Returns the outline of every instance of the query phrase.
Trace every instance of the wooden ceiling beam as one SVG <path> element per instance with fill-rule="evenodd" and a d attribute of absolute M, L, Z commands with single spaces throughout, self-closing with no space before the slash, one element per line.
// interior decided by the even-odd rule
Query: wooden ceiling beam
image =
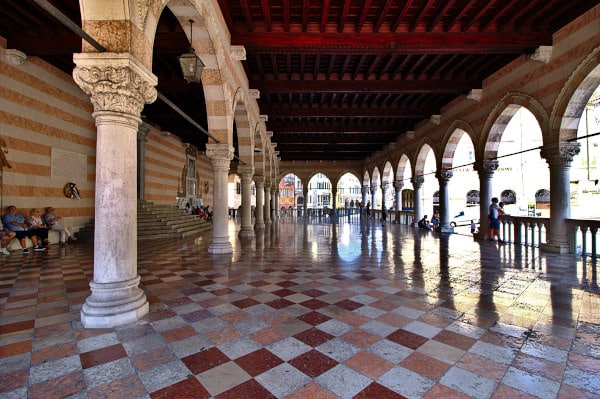
<path fill-rule="evenodd" d="M 266 105 L 261 108 L 261 112 L 267 115 L 270 115 L 275 118 L 300 118 L 304 117 L 319 118 L 373 118 L 418 119 L 426 118 L 434 114 L 439 113 L 439 109 L 432 107 L 398 107 L 360 108 L 356 107 L 352 108 L 343 107 L 313 108 L 305 108 L 285 106 L 272 106 Z M 326 128 L 326 126 L 321 126 L 321 128 Z M 311 129 L 310 125 L 306 125 Z"/>
<path fill-rule="evenodd" d="M 541 45 L 551 45 L 553 36 L 549 33 L 542 31 L 517 33 L 489 32 L 449 32 L 389 33 L 365 34 L 346 33 L 342 34 L 332 33 L 265 33 L 233 34 L 232 39 L 232 45 L 244 45 L 249 52 L 300 52 L 326 54 L 375 54 L 379 53 L 410 54 L 421 54 L 425 53 L 444 54 L 458 53 L 463 54 L 481 54 L 496 53 L 517 54 L 521 53 L 526 49 L 537 47 Z"/>
<path fill-rule="evenodd" d="M 470 79 L 426 80 L 303 80 L 296 80 L 292 81 L 286 80 L 252 81 L 250 87 L 258 89 L 265 94 L 281 92 L 286 93 L 353 93 L 358 94 L 381 93 L 395 93 L 399 94 L 412 93 L 458 93 L 481 87 L 481 80 L 477 78 Z"/>

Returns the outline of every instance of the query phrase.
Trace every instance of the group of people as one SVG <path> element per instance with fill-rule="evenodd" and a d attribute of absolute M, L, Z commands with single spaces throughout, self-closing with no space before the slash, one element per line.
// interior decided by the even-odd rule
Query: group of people
<path fill-rule="evenodd" d="M 208 221 L 212 220 L 212 212 L 209 205 L 207 205 L 203 207 L 192 207 L 189 201 L 186 205 L 185 209 L 186 213 L 190 214 L 191 215 L 199 215 L 202 220 Z"/>
<path fill-rule="evenodd" d="M 3 223 L 0 221 L 0 253 L 3 255 L 10 255 L 7 247 L 14 237 L 19 240 L 23 254 L 28 254 L 27 241 L 27 237 L 32 241 L 34 251 L 46 251 L 49 247 L 48 233 L 50 229 L 60 232 L 59 245 L 62 246 L 66 245 L 69 240 L 75 240 L 68 228 L 61 224 L 62 217 L 58 215 L 53 207 L 46 208 L 46 213 L 42 216 L 40 210 L 35 208 L 31 209 L 28 218 L 17 212 L 17 208 L 13 205 L 7 207 L 6 213 L 3 218 Z"/>
<path fill-rule="evenodd" d="M 440 216 L 438 212 L 436 211 L 431 219 L 432 220 L 428 220 L 428 215 L 424 215 L 422 219 L 417 222 L 417 226 L 422 229 L 432 231 L 439 231 L 440 229 Z"/>

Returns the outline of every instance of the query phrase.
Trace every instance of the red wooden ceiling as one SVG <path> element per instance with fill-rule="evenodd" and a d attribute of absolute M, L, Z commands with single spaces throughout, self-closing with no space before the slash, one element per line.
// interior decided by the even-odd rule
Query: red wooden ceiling
<path fill-rule="evenodd" d="M 551 45 L 552 33 L 597 4 L 600 0 L 434 0 L 217 0 L 231 34 L 232 44 L 246 47 L 247 57 L 243 64 L 252 88 L 260 90 L 260 112 L 269 116 L 267 124 L 283 160 L 362 160 L 406 132 L 414 129 L 418 122 L 440 112 L 442 107 L 455 98 L 481 86 L 482 80 L 520 55 L 531 53 L 539 45 Z M 72 69 L 71 53 L 80 51 L 80 40 L 63 28 L 30 0 L 3 0 L 1 5 L 0 34 L 8 39 L 8 48 L 17 48 L 31 55 L 39 55 L 70 73 Z M 187 39 L 173 15 L 166 9 L 160 19 L 155 45 L 154 72 L 159 78 L 159 90 L 206 127 L 206 116 L 197 105 L 203 103 L 202 86 L 183 82 L 175 57 L 187 48 Z M 145 118 L 167 130 L 180 133 L 183 139 L 203 147 L 206 137 L 158 101 L 144 109 Z M 79 23 L 78 2 L 71 0 L 51 0 L 57 7 Z"/>

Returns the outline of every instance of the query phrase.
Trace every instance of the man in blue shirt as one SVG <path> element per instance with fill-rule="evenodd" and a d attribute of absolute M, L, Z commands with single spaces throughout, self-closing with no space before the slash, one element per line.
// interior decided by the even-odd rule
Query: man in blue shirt
<path fill-rule="evenodd" d="M 43 251 L 46 249 L 39 245 L 38 238 L 35 234 L 35 232 L 30 230 L 23 215 L 18 214 L 15 206 L 12 205 L 7 208 L 7 212 L 4 218 L 4 223 L 7 228 L 15 233 L 17 239 L 19 239 L 22 249 L 23 254 L 28 254 L 28 250 L 26 244 L 26 238 L 30 238 L 34 246 L 34 251 Z"/>

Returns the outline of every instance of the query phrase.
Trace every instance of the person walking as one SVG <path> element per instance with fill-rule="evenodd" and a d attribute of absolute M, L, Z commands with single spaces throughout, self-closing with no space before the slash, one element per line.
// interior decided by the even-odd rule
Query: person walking
<path fill-rule="evenodd" d="M 381 222 L 383 227 L 384 226 L 386 225 L 387 213 L 387 209 L 385 205 L 382 205 Z"/>

